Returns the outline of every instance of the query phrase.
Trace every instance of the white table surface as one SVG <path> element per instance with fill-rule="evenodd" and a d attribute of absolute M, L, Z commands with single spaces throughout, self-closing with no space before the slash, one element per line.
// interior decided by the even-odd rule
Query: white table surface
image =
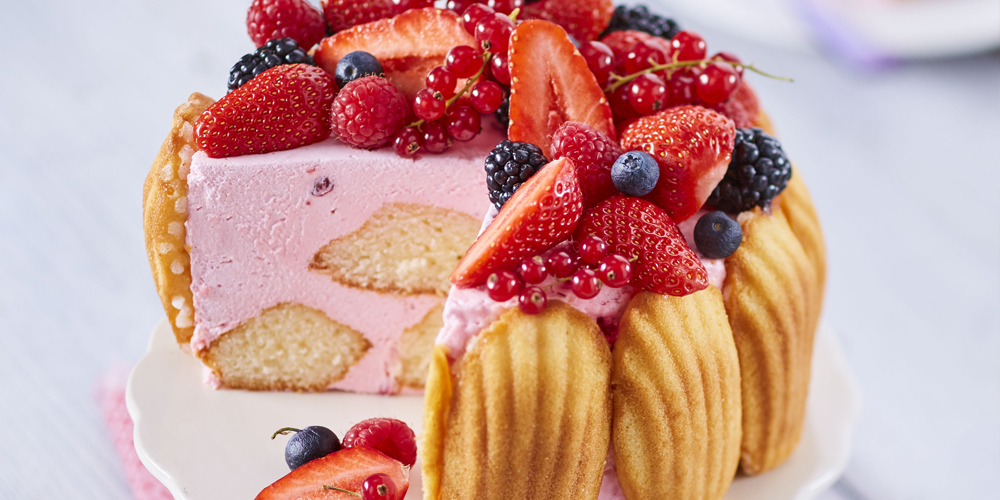
<path fill-rule="evenodd" d="M 987 499 L 1000 495 L 1000 163 L 1000 57 L 996 54 L 901 66 L 874 75 L 846 69 L 809 50 L 790 53 L 736 39 L 706 27 L 686 24 L 704 33 L 712 49 L 728 49 L 772 72 L 795 77 L 794 85 L 750 77 L 814 194 L 828 240 L 830 269 L 825 319 L 837 331 L 863 390 L 863 412 L 855 437 L 856 450 L 845 477 L 822 499 Z M 230 65 L 252 48 L 244 30 L 245 0 L 110 1 L 68 2 L 6 1 L 0 9 L 0 30 L 6 43 L 0 51 L 0 424 L 0 499 L 127 499 L 130 495 L 92 395 L 97 378 L 113 365 L 134 362 L 144 351 L 150 330 L 163 314 L 153 288 L 143 246 L 140 191 L 148 168 L 169 127 L 171 111 L 195 90 L 220 98 Z"/>

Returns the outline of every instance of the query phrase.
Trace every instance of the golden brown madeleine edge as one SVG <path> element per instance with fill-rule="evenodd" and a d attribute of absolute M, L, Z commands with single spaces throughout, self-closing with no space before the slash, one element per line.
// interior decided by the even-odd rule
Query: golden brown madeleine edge
<path fill-rule="evenodd" d="M 634 297 L 624 313 L 613 355 L 613 438 L 616 466 L 620 483 L 628 498 L 676 500 L 712 500 L 722 498 L 734 477 L 740 456 L 741 416 L 740 372 L 737 354 L 720 291 L 714 287 L 681 298 L 642 292 Z"/>
<path fill-rule="evenodd" d="M 190 261 L 185 241 L 186 231 L 184 224 L 186 220 L 187 190 L 186 171 L 190 166 L 190 155 L 198 150 L 193 133 L 195 121 L 215 100 L 198 93 L 194 93 L 174 111 L 171 130 L 164 141 L 146 178 L 143 188 L 143 221 L 147 254 L 157 291 L 177 341 L 182 344 L 189 342 L 194 330 L 193 322 L 194 314 L 191 289 Z M 182 319 L 178 327 L 178 316 Z"/>

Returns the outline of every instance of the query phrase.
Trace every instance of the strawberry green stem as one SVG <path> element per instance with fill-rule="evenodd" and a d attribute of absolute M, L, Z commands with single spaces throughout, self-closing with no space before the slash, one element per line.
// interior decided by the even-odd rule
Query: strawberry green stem
<path fill-rule="evenodd" d="M 482 76 L 489 64 L 492 53 L 488 51 L 484 51 L 484 53 L 479 57 L 483 58 L 483 63 L 477 73 L 468 79 L 462 90 L 446 101 L 445 115 L 456 101 L 469 90 L 474 83 Z M 421 119 L 406 126 L 411 127 L 420 127 L 427 121 Z"/>
<path fill-rule="evenodd" d="M 690 67 L 708 64 L 715 62 L 724 62 L 732 66 L 744 68 L 769 78 L 790 82 L 795 81 L 790 78 L 773 75 L 765 72 L 755 67 L 752 63 L 748 64 L 729 62 L 731 61 L 720 61 L 712 59 L 701 59 L 703 60 L 685 61 L 679 61 L 655 65 L 651 67 L 626 76 L 620 76 L 611 74 L 615 81 L 604 90 L 607 93 L 613 92 L 625 84 L 644 74 L 683 67 Z"/>
<path fill-rule="evenodd" d="M 290 433 L 296 433 L 300 432 L 300 429 L 293 428 L 289 427 L 285 427 L 278 430 L 273 433 L 271 439 L 275 439 L 277 435 L 286 435 Z"/>
<path fill-rule="evenodd" d="M 351 495 L 357 497 L 361 497 L 361 494 L 356 492 L 330 485 L 324 485 L 323 488 L 325 490 L 332 490 L 337 491 Z"/>

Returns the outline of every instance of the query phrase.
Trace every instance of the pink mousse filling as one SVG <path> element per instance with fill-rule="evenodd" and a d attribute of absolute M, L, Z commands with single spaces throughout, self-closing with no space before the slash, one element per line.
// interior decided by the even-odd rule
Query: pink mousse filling
<path fill-rule="evenodd" d="M 298 303 L 324 312 L 328 317 L 361 333 L 373 345 L 366 355 L 330 388 L 357 392 L 398 393 L 399 337 L 405 329 L 419 323 L 440 298 L 432 295 L 401 295 L 377 292 L 345 286 L 307 268 L 315 253 L 332 240 L 354 232 L 386 203 L 410 203 L 431 205 L 479 216 L 486 193 L 483 159 L 502 137 L 497 131 L 487 129 L 470 143 L 458 144 L 443 155 L 425 155 L 418 160 L 399 158 L 391 148 L 369 151 L 350 148 L 333 139 L 291 150 L 266 154 L 214 159 L 201 152 L 194 155 L 188 179 L 187 242 L 190 249 L 195 328 L 190 346 L 196 351 L 206 349 L 215 339 L 266 309 L 282 303 Z"/>
<path fill-rule="evenodd" d="M 473 288 L 461 288 L 452 286 L 443 311 L 443 326 L 436 340 L 436 344 L 446 346 L 451 360 L 458 360 L 472 346 L 480 332 L 499 317 L 503 311 L 518 306 L 516 298 L 503 302 L 496 302 L 489 298 L 484 286 Z M 571 292 L 566 284 L 556 284 L 551 278 L 541 285 L 554 287 L 547 294 L 549 300 L 562 300 L 595 319 L 607 334 L 616 329 L 629 301 L 637 291 L 631 286 L 616 289 L 604 286 L 595 298 L 587 300 L 578 298 Z M 710 285 L 722 289 L 726 273 L 723 259 L 708 259 L 698 252 L 693 239 L 694 227 L 698 220 L 706 211 L 702 210 L 678 225 L 688 245 L 696 254 L 706 268 Z M 598 500 L 625 500 L 614 465 L 613 445 L 609 451 Z M 485 229 L 498 213 L 492 206 L 486 215 L 481 231 Z M 564 249 L 568 244 L 563 243 L 551 250 L 546 254 Z"/>

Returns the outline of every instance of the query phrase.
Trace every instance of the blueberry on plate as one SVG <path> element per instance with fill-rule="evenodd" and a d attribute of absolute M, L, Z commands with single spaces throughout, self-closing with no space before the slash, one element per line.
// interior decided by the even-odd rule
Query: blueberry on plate
<path fill-rule="evenodd" d="M 706 257 L 712 259 L 721 259 L 732 255 L 740 246 L 742 239 L 742 230 L 740 224 L 721 211 L 713 211 L 705 214 L 697 221 L 694 231 L 694 238 L 698 251 Z"/>
<path fill-rule="evenodd" d="M 362 51 L 354 51 L 344 56 L 338 63 L 335 70 L 335 79 L 339 88 L 343 88 L 348 82 L 368 76 L 384 76 L 384 70 L 382 65 L 376 57 L 369 53 Z"/>
<path fill-rule="evenodd" d="M 341 449 L 341 442 L 337 435 L 327 428 L 320 426 L 311 426 L 303 429 L 283 428 L 277 431 L 272 435 L 272 439 L 281 434 L 295 433 L 286 444 L 285 453 L 285 460 L 290 469 L 293 470 L 310 461 L 328 455 Z"/>
<path fill-rule="evenodd" d="M 648 153 L 641 151 L 629 151 L 620 156 L 612 166 L 611 175 L 613 183 L 620 192 L 629 196 L 640 197 L 650 193 L 655 187 L 658 181 L 660 172 L 656 160 Z"/>

